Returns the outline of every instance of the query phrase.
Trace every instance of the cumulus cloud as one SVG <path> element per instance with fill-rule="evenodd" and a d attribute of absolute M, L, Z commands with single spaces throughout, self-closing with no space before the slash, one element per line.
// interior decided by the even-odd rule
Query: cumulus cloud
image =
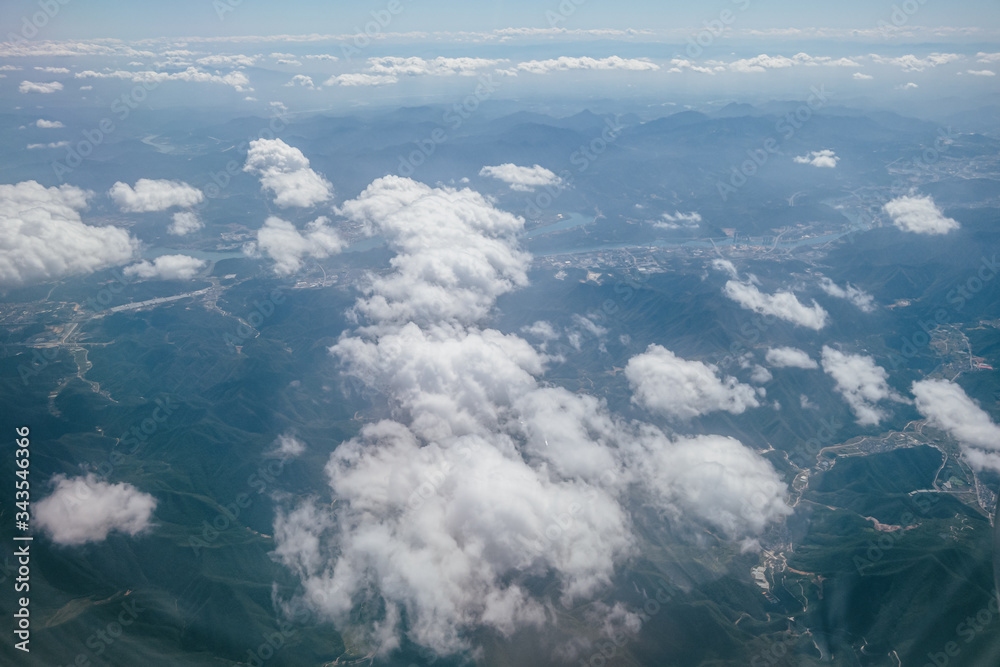
<path fill-rule="evenodd" d="M 110 532 L 117 531 L 133 536 L 151 527 L 152 514 L 157 504 L 154 497 L 127 483 L 111 484 L 100 480 L 92 473 L 85 476 L 69 478 L 64 475 L 55 475 L 52 479 L 55 491 L 32 506 L 35 523 L 59 545 L 77 545 L 105 540 Z"/>
<path fill-rule="evenodd" d="M 768 350 L 765 356 L 766 362 L 772 366 L 778 368 L 785 368 L 789 367 L 807 369 L 815 369 L 819 368 L 819 364 L 804 351 L 800 349 L 792 347 L 776 347 Z"/>
<path fill-rule="evenodd" d="M 484 166 L 479 173 L 480 176 L 495 178 L 509 184 L 510 188 L 517 191 L 532 191 L 539 186 L 558 185 L 563 181 L 553 172 L 537 164 L 531 167 L 518 166 L 510 163 L 493 166 Z"/>
<path fill-rule="evenodd" d="M 928 379 L 913 383 L 911 390 L 915 398 L 916 409 L 927 419 L 929 425 L 947 432 L 952 437 L 963 445 L 966 457 L 976 469 L 989 468 L 1000 472 L 1000 427 L 993 423 L 988 414 L 956 383 L 942 379 Z"/>
<path fill-rule="evenodd" d="M 891 65 L 899 67 L 904 71 L 913 72 L 917 72 L 962 60 L 963 56 L 958 54 L 948 53 L 932 53 L 924 58 L 920 58 L 912 54 L 908 54 L 900 57 L 886 57 L 872 53 L 870 56 L 874 62 L 881 64 Z"/>
<path fill-rule="evenodd" d="M 369 290 L 370 295 L 356 306 L 367 316 L 381 320 L 426 322 L 448 320 L 467 322 L 480 320 L 486 315 L 498 295 L 527 284 L 528 257 L 517 249 L 513 237 L 523 229 L 524 220 L 494 208 L 479 194 L 469 189 L 432 188 L 409 179 L 388 177 L 375 181 L 359 197 L 344 204 L 340 212 L 371 231 L 380 230 L 397 253 L 393 274 L 373 278 Z"/>
<path fill-rule="evenodd" d="M 894 199 L 884 205 L 884 210 L 890 217 L 894 225 L 901 230 L 920 234 L 937 235 L 946 234 L 951 231 L 960 228 L 960 224 L 953 219 L 945 217 L 930 196 L 902 196 Z"/>
<path fill-rule="evenodd" d="M 279 436 L 273 444 L 272 448 L 268 455 L 284 459 L 288 459 L 297 457 L 304 453 L 306 448 L 305 443 L 291 433 L 286 433 Z"/>
<path fill-rule="evenodd" d="M 734 414 L 740 414 L 750 407 L 759 407 L 754 387 L 740 383 L 733 377 L 719 378 L 717 367 L 697 361 L 691 361 L 678 357 L 664 347 L 654 344 L 649 346 L 645 352 L 630 359 L 625 368 L 625 374 L 633 393 L 632 401 L 649 411 L 682 419 L 687 419 L 715 411 L 724 410 Z"/>
<path fill-rule="evenodd" d="M 136 83 L 158 83 L 172 81 L 203 83 L 212 83 L 230 86 L 239 93 L 249 89 L 249 79 L 243 71 L 235 71 L 222 75 L 209 73 L 189 65 L 185 70 L 177 72 L 161 72 L 149 70 L 143 71 L 133 71 L 119 70 L 98 72 L 93 70 L 87 70 L 75 73 L 74 78 L 101 78 L 126 80 Z"/>
<path fill-rule="evenodd" d="M 66 126 L 60 121 L 52 121 L 43 119 L 39 119 L 35 123 L 36 127 L 45 129 L 58 128 L 63 128 Z"/>
<path fill-rule="evenodd" d="M 797 156 L 793 159 L 795 163 L 806 164 L 816 167 L 823 168 L 835 168 L 840 158 L 836 156 L 834 150 L 825 149 L 818 151 L 813 151 L 804 156 Z"/>
<path fill-rule="evenodd" d="M 920 88 L 918 84 L 911 82 L 899 85 L 894 88 L 900 90 L 912 90 Z"/>
<path fill-rule="evenodd" d="M 516 245 L 524 220 L 495 208 L 488 199 L 468 189 L 435 188 L 391 175 L 373 182 L 358 198 L 344 203 L 339 212 L 369 233 L 381 235 L 395 254 L 388 274 L 371 275 L 352 312 L 359 323 L 330 349 L 349 375 L 383 394 L 389 406 L 386 419 L 365 425 L 358 436 L 336 447 L 324 470 L 335 504 L 308 499 L 285 505 L 275 523 L 275 556 L 301 579 L 301 599 L 378 655 L 390 653 L 406 638 L 441 655 L 470 651 L 481 628 L 509 637 L 521 629 L 561 622 L 547 611 L 555 603 L 573 604 L 600 594 L 637 549 L 627 494 L 637 489 L 676 526 L 709 526 L 732 540 L 755 534 L 787 514 L 787 489 L 768 462 L 735 440 L 712 435 L 699 439 L 670 438 L 653 425 L 620 421 L 599 398 L 540 383 L 548 358 L 522 338 L 479 325 L 492 312 L 498 297 L 525 284 L 529 258 Z M 529 328 L 543 339 L 556 334 L 553 326 L 540 322 Z M 545 593 L 523 585 L 529 577 L 553 582 Z M 609 624 L 635 625 L 610 608 L 603 610 Z M 379 609 L 376 615 L 358 614 L 358 609 Z"/>
<path fill-rule="evenodd" d="M 126 277 L 133 277 L 140 280 L 190 280 L 196 276 L 207 263 L 203 260 L 180 254 L 157 256 L 152 262 L 145 260 L 126 267 L 122 271 Z"/>
<path fill-rule="evenodd" d="M 71 71 L 67 68 L 63 67 L 41 66 L 35 66 L 34 69 L 38 71 L 55 74 L 67 74 Z"/>
<path fill-rule="evenodd" d="M 170 234 L 181 236 L 191 233 L 203 228 L 204 224 L 198 217 L 196 213 L 189 211 L 181 211 L 173 214 L 172 221 L 167 230 Z"/>
<path fill-rule="evenodd" d="M 966 73 L 970 75 L 984 77 L 992 77 L 997 76 L 995 72 L 991 70 L 984 69 L 982 70 L 966 70 Z"/>
<path fill-rule="evenodd" d="M 664 213 L 662 216 L 662 220 L 654 224 L 654 227 L 668 229 L 675 229 L 687 227 L 697 227 L 702 220 L 702 216 L 696 212 L 682 213 L 678 210 L 674 214 Z"/>
<path fill-rule="evenodd" d="M 544 74 L 556 71 L 581 70 L 596 70 L 655 71 L 659 70 L 660 66 L 645 58 L 629 59 L 613 56 L 605 58 L 579 57 L 562 56 L 554 59 L 525 61 L 517 64 L 510 72 L 524 72 L 534 74 Z"/>
<path fill-rule="evenodd" d="M 311 77 L 306 75 L 295 75 L 288 83 L 284 84 L 287 87 L 291 87 L 298 86 L 313 90 L 317 89 Z"/>
<path fill-rule="evenodd" d="M 134 188 L 121 181 L 115 183 L 108 193 L 116 205 L 124 212 L 150 212 L 163 211 L 173 207 L 191 207 L 203 201 L 204 195 L 200 190 L 181 181 L 146 179 L 139 179 Z"/>
<path fill-rule="evenodd" d="M 766 54 L 762 54 L 752 58 L 742 59 L 729 63 L 729 68 L 733 71 L 742 73 L 759 72 L 763 72 L 769 69 L 780 69 L 792 67 L 796 64 L 796 60 L 783 56 L 770 56 Z"/>
<path fill-rule="evenodd" d="M 332 185 L 319 174 L 310 168 L 310 162 L 298 148 L 290 146 L 280 139 L 258 139 L 251 142 L 243 171 L 260 176 L 262 190 L 268 190 L 274 194 L 274 203 L 280 207 L 309 207 L 328 200 L 333 194 Z"/>
<path fill-rule="evenodd" d="M 822 369 L 835 380 L 836 388 L 854 412 L 858 425 L 876 425 L 889 413 L 877 404 L 883 401 L 907 402 L 904 398 L 889 387 L 887 380 L 888 375 L 884 368 L 877 365 L 872 357 L 868 356 L 843 353 L 825 345 L 822 350 Z"/>
<path fill-rule="evenodd" d="M 257 233 L 256 243 L 246 246 L 245 251 L 250 255 L 264 254 L 274 261 L 273 271 L 280 276 L 287 276 L 295 273 L 302 268 L 305 259 L 310 257 L 320 259 L 339 253 L 344 246 L 344 242 L 334 228 L 328 226 L 327 217 L 320 217 L 306 225 L 304 232 L 300 232 L 292 223 L 271 215 Z"/>
<path fill-rule="evenodd" d="M 711 263 L 712 268 L 726 273 L 731 276 L 734 280 L 738 280 L 739 275 L 735 266 L 731 261 L 723 259 L 714 259 Z"/>
<path fill-rule="evenodd" d="M 855 72 L 852 76 L 853 79 L 858 80 L 871 80 L 875 78 L 871 75 L 869 75 L 859 72 Z"/>
<path fill-rule="evenodd" d="M 874 312 L 875 308 L 874 297 L 860 289 L 855 287 L 848 283 L 845 288 L 840 287 L 827 277 L 823 277 L 820 282 L 820 288 L 827 294 L 834 297 L 844 299 L 849 301 L 856 306 L 863 312 L 868 313 Z"/>
<path fill-rule="evenodd" d="M 52 149 L 63 148 L 69 145 L 71 143 L 65 140 L 63 141 L 44 143 L 35 143 L 27 145 L 27 149 L 31 150 L 42 149 Z"/>
<path fill-rule="evenodd" d="M 215 54 L 200 58 L 196 62 L 201 65 L 212 67 L 250 67 L 255 65 L 260 56 L 256 55 L 249 56 L 240 54 L 234 55 L 227 55 Z"/>
<path fill-rule="evenodd" d="M 670 60 L 671 67 L 668 70 L 669 73 L 679 73 L 688 70 L 704 74 L 715 75 L 716 69 L 721 71 L 726 68 L 719 66 L 715 68 L 697 65 L 686 59 L 675 59 Z"/>
<path fill-rule="evenodd" d="M 57 279 L 72 275 L 88 274 L 98 270 L 126 263 L 131 260 L 139 243 L 124 230 L 111 226 L 97 227 L 84 224 L 80 215 L 92 193 L 68 185 L 46 188 L 34 181 L 26 181 L 13 185 L 0 185 L 0 285 L 14 286 Z"/>
<path fill-rule="evenodd" d="M 398 83 L 398 77 L 387 75 L 378 75 L 362 73 L 348 73 L 346 74 L 332 76 L 324 82 L 323 86 L 332 86 L 337 85 L 351 87 L 373 87 Z"/>
<path fill-rule="evenodd" d="M 828 313 L 813 300 L 812 306 L 804 306 L 792 292 L 780 291 L 773 294 L 763 294 L 755 284 L 729 280 L 722 291 L 725 295 L 745 308 L 761 314 L 772 315 L 796 325 L 818 330 L 822 329 L 829 321 Z"/>
<path fill-rule="evenodd" d="M 445 76 L 458 75 L 470 76 L 478 74 L 483 69 L 494 67 L 507 61 L 502 60 L 466 57 L 439 57 L 432 59 L 426 59 L 418 57 L 397 57 L 387 56 L 368 59 L 369 71 L 374 74 L 393 77 L 426 75 L 437 76 Z"/>
<path fill-rule="evenodd" d="M 20 83 L 18 91 L 23 94 L 30 93 L 51 94 L 63 89 L 63 84 L 59 82 L 33 82 L 25 80 Z"/>

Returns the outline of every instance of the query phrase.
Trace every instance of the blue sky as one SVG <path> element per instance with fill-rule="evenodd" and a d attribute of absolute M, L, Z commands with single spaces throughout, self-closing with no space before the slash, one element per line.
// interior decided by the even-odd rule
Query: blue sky
<path fill-rule="evenodd" d="M 399 0 L 404 8 L 387 29 L 394 32 L 417 31 L 487 31 L 504 27 L 550 27 L 552 15 L 559 17 L 559 28 L 635 28 L 663 31 L 700 27 L 728 8 L 735 15 L 732 27 L 749 30 L 792 28 L 868 29 L 891 19 L 895 6 L 903 7 L 903 0 L 875 2 L 867 0 L 721 0 L 697 3 L 656 0 L 633 0 L 627 3 L 598 0 L 548 0 L 486 0 L 475 2 L 455 0 Z M 5 0 L 0 6 L 0 36 L 19 29 L 24 19 L 40 12 L 45 5 L 60 7 L 37 38 L 62 39 L 110 37 L 125 39 L 160 37 L 294 33 L 350 33 L 371 19 L 370 12 L 384 10 L 391 0 L 357 2 L 304 0 L 275 3 L 262 0 L 177 0 L 156 3 L 115 0 L 64 0 L 65 6 L 57 0 Z M 956 3 L 910 0 L 911 15 L 903 15 L 908 25 L 939 27 L 1000 27 L 1000 3 L 989 0 L 968 0 Z M 561 6 L 573 11 L 560 11 Z"/>

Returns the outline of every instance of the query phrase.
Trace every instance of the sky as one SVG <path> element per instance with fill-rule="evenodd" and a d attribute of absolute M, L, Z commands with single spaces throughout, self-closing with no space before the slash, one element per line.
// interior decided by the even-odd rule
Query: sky
<path fill-rule="evenodd" d="M 898 3 L 861 0 L 822 1 L 812 0 L 719 0 L 710 3 L 666 2 L 659 0 L 635 0 L 626 3 L 595 0 L 502 0 L 475 2 L 444 0 L 431 3 L 397 0 L 400 9 L 382 31 L 389 32 L 489 31 L 506 27 L 589 29 L 597 28 L 640 29 L 663 32 L 703 29 L 706 23 L 727 18 L 732 29 L 750 31 L 830 29 L 837 30 L 866 30 L 878 26 L 880 21 L 905 27 L 977 28 L 982 36 L 986 26 L 998 26 L 1000 4 L 986 0 L 968 0 L 957 4 L 916 0 Z M 386 12 L 393 0 L 358 2 L 307 0 L 276 3 L 259 0 L 179 0 L 157 3 L 101 0 L 7 0 L 0 5 L 0 35 L 17 32 L 40 11 L 54 15 L 40 29 L 36 39 L 80 39 L 113 38 L 129 40 L 168 37 L 291 33 L 295 34 L 353 32 L 372 19 L 372 13 Z"/>

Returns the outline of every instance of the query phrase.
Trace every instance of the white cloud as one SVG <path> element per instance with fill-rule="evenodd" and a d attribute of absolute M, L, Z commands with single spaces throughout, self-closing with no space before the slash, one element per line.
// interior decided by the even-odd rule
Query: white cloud
<path fill-rule="evenodd" d="M 793 159 L 795 163 L 806 164 L 816 167 L 823 168 L 835 168 L 840 158 L 836 156 L 834 150 L 825 149 L 818 151 L 814 151 L 804 156 L 797 156 Z"/>
<path fill-rule="evenodd" d="M 984 69 L 982 70 L 967 70 L 966 73 L 970 75 L 976 76 L 987 77 L 992 77 L 997 76 L 995 72 L 991 70 Z"/>
<path fill-rule="evenodd" d="M 298 148 L 290 146 L 280 139 L 258 139 L 251 142 L 243 171 L 260 176 L 262 190 L 270 190 L 274 195 L 274 203 L 280 207 L 310 207 L 330 199 L 333 194 L 332 185 L 324 178 L 310 168 L 310 162 Z"/>
<path fill-rule="evenodd" d="M 533 191 L 536 187 L 561 184 L 561 180 L 555 173 L 537 164 L 531 167 L 518 166 L 510 162 L 495 166 L 485 166 L 479 171 L 480 176 L 495 178 L 508 184 L 512 190 L 521 191 Z"/>
<path fill-rule="evenodd" d="M 804 306 L 792 292 L 780 291 L 773 294 L 764 294 L 753 284 L 729 280 L 722 291 L 725 295 L 745 308 L 761 314 L 772 315 L 796 325 L 818 330 L 822 329 L 829 321 L 828 313 L 813 300 L 812 306 Z"/>
<path fill-rule="evenodd" d="M 105 540 L 110 532 L 117 531 L 133 536 L 150 528 L 152 515 L 157 503 L 154 497 L 140 491 L 130 484 L 124 483 L 111 484 L 100 480 L 92 473 L 85 476 L 72 478 L 60 474 L 53 476 L 54 492 L 33 505 L 33 513 L 36 524 L 51 537 L 54 542 L 61 545 L 78 545 Z"/>
<path fill-rule="evenodd" d="M 296 75 L 287 83 L 283 85 L 287 87 L 301 86 L 315 91 L 316 87 L 311 77 L 306 75 Z"/>
<path fill-rule="evenodd" d="M 234 55 L 226 55 L 214 54 L 195 60 L 198 64 L 211 67 L 250 67 L 256 64 L 259 57 L 258 55 L 249 56 L 240 54 Z M 185 54 L 189 56 L 194 54 Z"/>
<path fill-rule="evenodd" d="M 763 72 L 769 69 L 780 69 L 792 67 L 797 64 L 795 60 L 784 56 L 770 56 L 766 54 L 762 54 L 755 57 L 747 59 L 742 59 L 729 63 L 729 68 L 733 71 L 742 73 L 759 72 Z"/>
<path fill-rule="evenodd" d="M 696 65 L 692 62 L 686 59 L 677 59 L 675 58 L 670 61 L 671 68 L 667 72 L 674 73 L 679 73 L 685 70 L 688 70 L 710 75 L 715 75 L 716 72 L 712 68 Z"/>
<path fill-rule="evenodd" d="M 900 402 L 908 402 L 888 386 L 887 379 L 888 375 L 884 368 L 877 365 L 871 356 L 846 354 L 825 345 L 822 350 L 822 360 L 823 370 L 834 379 L 837 391 L 842 395 L 854 413 L 858 424 L 863 425 L 876 425 L 889 414 L 877 404 L 886 400 Z"/>
<path fill-rule="evenodd" d="M 30 93 L 51 94 L 63 89 L 63 84 L 59 82 L 32 82 L 25 80 L 20 83 L 19 88 L 19 92 L 23 94 Z"/>
<path fill-rule="evenodd" d="M 307 59 L 314 60 L 328 61 L 333 62 L 339 61 L 338 57 L 328 54 L 314 54 L 303 56 Z"/>
<path fill-rule="evenodd" d="M 655 71 L 659 70 L 660 66 L 645 58 L 635 59 L 627 59 L 616 56 L 597 59 L 589 57 L 575 57 L 563 56 L 554 59 L 525 61 L 517 64 L 512 71 L 536 74 L 544 74 L 556 71 L 581 70 L 598 70 Z"/>
<path fill-rule="evenodd" d="M 696 212 L 682 213 L 678 210 L 674 214 L 664 213 L 662 216 L 663 221 L 655 223 L 653 227 L 668 229 L 676 229 L 686 227 L 697 227 L 702 220 L 702 216 Z"/>
<path fill-rule="evenodd" d="M 742 384 L 732 377 L 721 379 L 717 376 L 718 368 L 698 361 L 690 361 L 676 356 L 669 350 L 653 343 L 645 352 L 630 359 L 625 368 L 625 374 L 633 394 L 632 401 L 649 411 L 682 419 L 686 419 L 716 411 L 724 410 L 734 414 L 740 414 L 750 407 L 759 407 L 755 388 Z"/>
<path fill-rule="evenodd" d="M 924 58 L 918 58 L 917 56 L 910 54 L 898 57 L 885 57 L 875 54 L 869 55 L 875 63 L 891 65 L 899 67 L 904 71 L 913 72 L 917 72 L 962 60 L 963 56 L 958 54 L 948 53 L 932 53 Z"/>
<path fill-rule="evenodd" d="M 376 75 L 361 73 L 349 73 L 345 74 L 332 76 L 325 81 L 323 85 L 328 86 L 338 85 L 351 87 L 370 86 L 380 86 L 398 83 L 398 78 L 394 76 Z"/>
<path fill-rule="evenodd" d="M 35 66 L 34 69 L 38 71 L 55 74 L 67 74 L 71 71 L 68 69 L 63 67 L 41 66 Z"/>
<path fill-rule="evenodd" d="M 79 212 L 87 207 L 87 198 L 93 194 L 69 185 L 46 188 L 33 180 L 11 185 L 0 185 L 0 284 L 9 286 L 43 282 L 68 276 L 86 274 L 130 261 L 138 247 L 138 242 L 125 231 L 112 226 L 96 227 L 84 224 Z"/>
<path fill-rule="evenodd" d="M 231 86 L 235 91 L 242 92 L 248 90 L 250 81 L 243 71 L 233 71 L 223 75 L 209 73 L 192 66 L 180 72 L 134 71 L 119 70 L 100 72 L 87 70 L 75 73 L 75 78 L 104 78 L 128 80 L 137 83 L 159 83 L 169 81 L 177 81 L 201 83 L 213 83 Z"/>
<path fill-rule="evenodd" d="M 27 149 L 31 150 L 38 149 L 50 149 L 63 148 L 69 145 L 71 143 L 69 141 L 65 140 L 63 141 L 44 143 L 35 143 L 27 145 Z"/>
<path fill-rule="evenodd" d="M 280 276 L 287 276 L 295 273 L 302 268 L 305 258 L 311 257 L 321 259 L 340 252 L 345 245 L 336 230 L 327 225 L 328 221 L 327 217 L 320 217 L 306 225 L 304 233 L 299 231 L 292 223 L 271 215 L 258 231 L 256 243 L 247 246 L 246 251 L 251 255 L 262 253 L 274 261 L 273 271 Z"/>
<path fill-rule="evenodd" d="M 144 260 L 124 268 L 122 274 L 128 277 L 134 277 L 141 280 L 190 280 L 196 276 L 208 262 L 180 254 L 173 255 L 164 255 L 157 257 L 151 262 Z"/>
<path fill-rule="evenodd" d="M 531 325 L 521 328 L 521 332 L 540 339 L 544 342 L 559 339 L 561 335 L 552 324 L 546 321 L 537 321 Z"/>
<path fill-rule="evenodd" d="M 916 408 L 928 421 L 928 425 L 945 431 L 964 446 L 966 457 L 978 470 L 987 467 L 1000 472 L 1000 457 L 997 453 L 1000 448 L 1000 427 L 993 423 L 988 414 L 956 383 L 941 379 L 930 379 L 914 382 L 911 390 L 915 397 Z"/>
<path fill-rule="evenodd" d="M 296 458 L 306 451 L 306 444 L 289 432 L 279 436 L 273 445 L 270 455 L 285 459 Z"/>
<path fill-rule="evenodd" d="M 479 194 L 469 189 L 432 188 L 412 180 L 389 176 L 375 181 L 355 199 L 341 206 L 341 214 L 387 237 L 397 256 L 394 261 L 395 273 L 374 278 L 370 288 L 371 296 L 359 302 L 358 308 L 366 315 L 381 320 L 428 322 L 453 319 L 462 322 L 476 321 L 485 316 L 497 296 L 527 283 L 528 257 L 514 247 L 512 236 L 523 229 L 524 220 L 494 208 Z"/>
<path fill-rule="evenodd" d="M 819 368 L 819 364 L 804 351 L 797 348 L 789 347 L 776 347 L 768 350 L 765 356 L 766 362 L 772 366 L 778 368 L 785 368 L 789 367 L 807 369 L 815 369 Z"/>
<path fill-rule="evenodd" d="M 918 84 L 911 82 L 907 82 L 909 83 L 902 84 L 895 86 L 895 89 L 900 90 L 912 90 L 920 88 Z"/>
<path fill-rule="evenodd" d="M 196 231 L 204 227 L 203 223 L 198 217 L 196 213 L 189 211 L 181 211 L 173 214 L 171 223 L 168 227 L 168 233 L 175 235 L 182 236 Z"/>
<path fill-rule="evenodd" d="M 51 121 L 43 119 L 37 119 L 35 125 L 39 128 L 47 129 L 56 128 L 63 128 L 66 126 L 60 121 Z"/>
<path fill-rule="evenodd" d="M 501 60 L 466 57 L 451 58 L 445 57 L 439 57 L 427 60 L 419 57 L 394 57 L 388 56 L 368 59 L 369 71 L 373 74 L 392 77 L 425 75 L 438 76 L 446 76 L 457 75 L 472 76 L 478 74 L 481 70 L 494 67 L 507 61 Z"/>
<path fill-rule="evenodd" d="M 950 218 L 946 218 L 930 196 L 902 196 L 894 199 L 884 205 L 884 209 L 896 227 L 904 231 L 922 234 L 936 235 L 945 234 L 961 227 L 958 222 Z"/>
<path fill-rule="evenodd" d="M 785 501 L 787 487 L 768 462 L 734 438 L 716 435 L 677 438 L 669 447 L 658 437 L 647 438 L 640 436 L 638 450 L 643 454 L 634 467 L 669 516 L 693 515 L 723 531 L 730 538 L 760 534 L 768 524 L 792 513 Z"/>
<path fill-rule="evenodd" d="M 339 212 L 369 233 L 381 235 L 395 254 L 388 273 L 372 275 L 353 311 L 359 328 L 344 333 L 331 350 L 349 374 L 386 397 L 389 418 L 364 426 L 358 436 L 336 447 L 325 468 L 334 505 L 308 499 L 285 507 L 275 522 L 276 557 L 301 579 L 303 601 L 381 655 L 400 645 L 405 613 L 407 638 L 442 655 L 471 650 L 479 629 L 508 637 L 520 629 L 562 622 L 546 611 L 558 602 L 573 604 L 601 594 L 636 550 L 627 494 L 640 489 L 646 505 L 663 511 L 679 530 L 708 525 L 732 540 L 755 534 L 787 514 L 786 488 L 769 463 L 734 439 L 711 436 L 693 440 L 669 438 L 654 426 L 615 419 L 601 399 L 540 383 L 548 358 L 518 336 L 480 327 L 501 295 L 525 284 L 530 258 L 516 247 L 523 220 L 495 208 L 488 199 L 468 189 L 435 188 L 391 175 L 373 182 L 357 199 L 346 202 Z M 378 622 L 362 622 L 352 611 L 365 604 L 385 610 Z M 553 326 L 539 322 L 529 328 L 543 339 L 557 334 Z M 554 583 L 545 593 L 522 585 L 527 577 Z"/>
<path fill-rule="evenodd" d="M 731 261 L 723 259 L 714 259 L 711 263 L 712 268 L 726 273 L 736 281 L 739 277 L 738 272 L 735 266 Z"/>
<path fill-rule="evenodd" d="M 863 312 L 870 313 L 875 311 L 874 297 L 860 289 L 853 286 L 848 283 L 844 289 L 840 287 L 827 277 L 823 277 L 820 282 L 820 288 L 827 294 L 834 297 L 844 299 L 849 301 L 859 308 Z"/>
<path fill-rule="evenodd" d="M 303 66 L 301 62 L 295 59 L 278 59 L 275 64 L 282 65 L 299 67 Z"/>
<path fill-rule="evenodd" d="M 200 190 L 180 181 L 148 179 L 138 179 L 134 188 L 121 181 L 115 183 L 108 193 L 116 205 L 124 212 L 150 212 L 163 211 L 173 207 L 190 207 L 203 201 L 204 195 Z"/>
<path fill-rule="evenodd" d="M 875 78 L 871 75 L 869 75 L 859 72 L 855 72 L 852 76 L 853 79 L 858 80 L 871 80 Z"/>
<path fill-rule="evenodd" d="M 977 56 L 977 62 L 983 63 L 987 63 L 1000 62 L 1000 53 L 992 53 L 978 52 L 976 58 Z"/>

